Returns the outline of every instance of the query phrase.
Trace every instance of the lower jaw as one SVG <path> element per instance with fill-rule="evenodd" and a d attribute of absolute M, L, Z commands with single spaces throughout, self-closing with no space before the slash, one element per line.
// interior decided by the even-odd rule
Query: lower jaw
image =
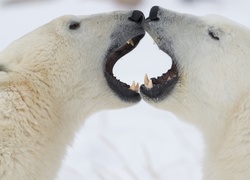
<path fill-rule="evenodd" d="M 122 101 L 130 103 L 136 103 L 140 101 L 141 99 L 141 97 L 139 93 L 128 89 L 130 88 L 128 87 L 120 87 L 118 83 L 117 85 L 117 80 L 116 80 L 109 75 L 107 74 L 109 73 L 105 73 L 106 79 L 108 84 L 110 88 L 113 92 L 114 94 L 115 92 L 116 96 L 122 100 Z"/>
<path fill-rule="evenodd" d="M 161 101 L 165 99 L 169 96 L 170 96 L 174 89 L 179 79 L 179 77 L 175 77 L 167 83 L 163 84 L 154 85 L 154 87 L 150 89 L 146 88 L 146 86 L 145 85 L 141 85 L 140 89 L 141 95 L 145 97 L 147 99 L 156 102 Z"/>

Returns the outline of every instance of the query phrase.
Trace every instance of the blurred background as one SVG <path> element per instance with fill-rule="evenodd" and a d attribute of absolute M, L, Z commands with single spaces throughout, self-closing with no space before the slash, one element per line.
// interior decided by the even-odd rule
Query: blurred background
<path fill-rule="evenodd" d="M 203 140 L 199 131 L 193 126 L 178 119 L 171 113 L 158 110 L 142 102 L 133 107 L 120 110 L 99 112 L 89 118 L 78 133 L 71 147 L 68 148 L 68 153 L 59 172 L 58 180 L 67 180 L 71 179 L 78 180 L 200 180 L 202 175 Z M 147 16 L 151 7 L 155 5 L 159 5 L 176 11 L 198 15 L 215 14 L 226 16 L 246 26 L 250 27 L 250 1 L 244 0 L 231 1 L 225 0 L 0 0 L 0 51 L 13 41 L 32 30 L 46 23 L 59 16 L 67 14 L 80 15 L 85 15 L 110 11 L 140 9 Z M 117 77 L 129 84 L 134 80 L 141 84 L 145 73 L 148 73 L 149 77 L 161 75 L 164 72 L 171 66 L 171 61 L 169 57 L 159 50 L 147 34 L 136 50 L 124 57 L 115 65 L 115 73 Z"/>

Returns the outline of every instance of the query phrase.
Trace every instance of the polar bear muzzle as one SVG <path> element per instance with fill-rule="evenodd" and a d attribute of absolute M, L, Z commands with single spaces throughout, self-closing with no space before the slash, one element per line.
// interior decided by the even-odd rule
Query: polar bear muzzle
<path fill-rule="evenodd" d="M 156 78 L 151 78 L 149 79 L 147 75 L 145 75 L 144 82 L 144 83 L 140 88 L 141 93 L 148 98 L 153 100 L 156 101 L 162 100 L 170 94 L 177 83 L 179 79 L 179 75 L 177 63 L 173 54 L 173 53 L 163 47 L 158 47 L 171 57 L 172 61 L 172 65 L 170 69 L 167 72 Z M 149 17 L 146 20 L 144 25 L 142 26 L 146 27 L 147 30 L 147 26 L 151 26 L 149 24 L 153 22 L 158 23 L 162 20 L 158 17 L 159 9 L 161 9 L 157 6 L 155 6 L 151 8 Z"/>
<path fill-rule="evenodd" d="M 105 77 L 107 81 L 109 86 L 121 100 L 129 102 L 136 102 L 140 101 L 141 98 L 139 93 L 138 92 L 139 88 L 139 84 L 134 83 L 130 86 L 116 78 L 113 73 L 113 68 L 116 62 L 122 57 L 130 52 L 139 44 L 140 40 L 144 37 L 145 33 L 145 32 L 141 25 L 142 21 L 144 21 L 144 16 L 142 12 L 138 11 L 133 11 L 132 16 L 128 18 L 129 24 L 128 24 L 120 29 L 117 30 L 113 35 L 114 42 L 113 43 L 108 51 L 105 63 L 104 70 Z"/>

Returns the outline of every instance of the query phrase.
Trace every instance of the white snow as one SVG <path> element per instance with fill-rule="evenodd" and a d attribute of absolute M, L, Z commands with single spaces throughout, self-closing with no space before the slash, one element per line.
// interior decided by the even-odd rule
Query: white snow
<path fill-rule="evenodd" d="M 202 175 L 202 163 L 203 143 L 201 135 L 196 128 L 179 120 L 171 113 L 158 110 L 142 102 L 140 104 L 130 108 L 112 111 L 106 111 L 98 113 L 89 118 L 78 133 L 74 142 L 68 149 L 68 154 L 59 173 L 58 180 L 67 180 L 71 179 L 78 180 L 200 180 Z M 224 0 L 202 1 L 195 3 L 184 3 L 180 0 L 145 0 L 140 6 L 131 8 L 115 4 L 113 0 L 59 0 L 55 1 L 46 1 L 26 3 L 4 6 L 0 4 L 0 20 L 1 24 L 0 37 L 0 51 L 14 40 L 43 24 L 61 15 L 68 14 L 80 15 L 81 14 L 90 14 L 118 10 L 138 9 L 144 12 L 147 16 L 152 5 L 159 5 L 172 10 L 200 15 L 211 14 L 218 14 L 226 16 L 238 22 L 250 27 L 250 13 L 249 9 L 250 1 L 243 0 L 231 1 Z M 149 36 L 147 35 L 141 42 L 137 49 L 120 60 L 115 68 L 115 74 L 122 80 L 129 83 L 135 80 L 142 83 L 144 74 L 148 73 L 150 77 L 160 75 L 170 67 L 171 63 L 170 59 L 158 49 Z"/>

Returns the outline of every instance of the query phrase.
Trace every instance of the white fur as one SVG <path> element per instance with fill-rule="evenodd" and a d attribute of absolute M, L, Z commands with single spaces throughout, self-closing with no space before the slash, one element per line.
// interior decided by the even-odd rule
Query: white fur
<path fill-rule="evenodd" d="M 86 117 L 95 112 L 106 109 L 125 107 L 131 105 L 120 100 L 109 88 L 103 74 L 103 63 L 109 47 L 112 43 L 111 35 L 116 29 L 134 25 L 127 19 L 133 12 L 115 12 L 111 13 L 88 16 L 64 16 L 54 20 L 16 41 L 0 53 L 0 65 L 4 67 L 4 71 L 0 71 L 0 180 L 50 180 L 55 178 L 61 162 L 65 154 L 67 145 L 72 141 L 75 133 Z M 69 26 L 74 20 L 81 23 L 80 29 L 70 31 Z M 124 30 L 122 35 L 127 34 L 126 30 Z M 131 32 L 132 31 L 128 28 L 127 31 Z"/>
<path fill-rule="evenodd" d="M 145 29 L 154 39 L 161 49 L 166 49 L 173 54 L 177 62 L 180 76 L 179 81 L 169 96 L 165 97 L 164 100 L 156 102 L 145 97 L 143 98 L 156 107 L 165 110 L 170 111 L 179 117 L 197 126 L 203 134 L 206 145 L 206 150 L 204 164 L 204 180 L 250 180 L 250 30 L 246 27 L 219 16 L 211 15 L 200 17 L 174 12 L 161 8 L 158 13 L 159 21 L 152 21 L 145 24 Z M 208 29 L 220 37 L 219 41 L 215 40 L 208 34 Z"/>

